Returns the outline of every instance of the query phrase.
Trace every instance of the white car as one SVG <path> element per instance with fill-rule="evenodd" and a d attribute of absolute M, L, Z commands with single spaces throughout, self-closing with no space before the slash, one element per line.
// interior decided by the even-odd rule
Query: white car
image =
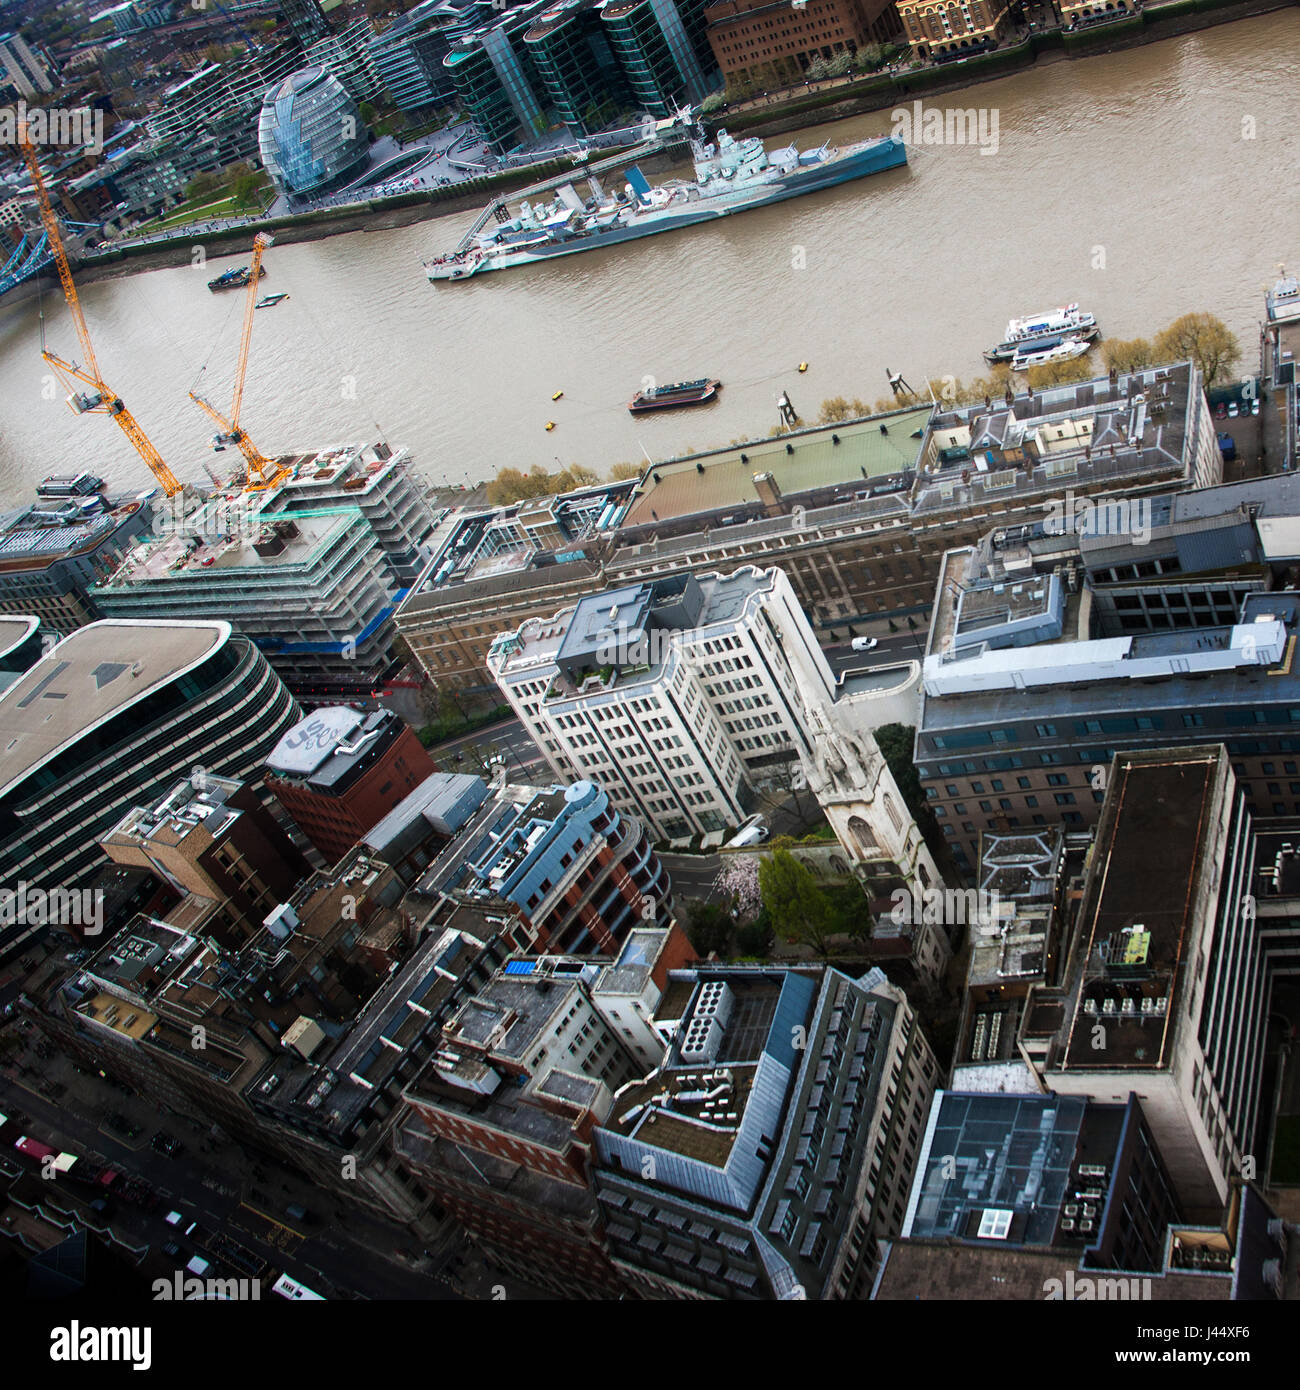
<path fill-rule="evenodd" d="M 768 838 L 769 832 L 761 816 L 755 814 L 744 822 L 737 833 L 727 844 L 727 848 L 737 848 L 761 843 Z"/>
<path fill-rule="evenodd" d="M 879 639 L 874 637 L 869 638 L 865 637 L 861 637 L 852 639 L 851 648 L 854 652 L 865 652 L 870 651 L 878 646 Z"/>

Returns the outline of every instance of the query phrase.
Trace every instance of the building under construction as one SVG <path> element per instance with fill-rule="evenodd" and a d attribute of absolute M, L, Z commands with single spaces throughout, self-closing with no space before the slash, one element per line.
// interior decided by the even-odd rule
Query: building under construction
<path fill-rule="evenodd" d="M 312 454 L 282 456 L 273 460 L 282 481 L 260 490 L 237 483 L 205 493 L 188 491 L 161 504 L 153 535 L 131 550 L 113 574 L 91 591 L 96 604 L 106 615 L 124 617 L 224 617 L 255 641 L 291 689 L 308 703 L 368 692 L 388 671 L 393 630 L 392 613 L 426 560 L 434 513 L 407 470 L 408 454 L 380 445 L 347 445 Z"/>

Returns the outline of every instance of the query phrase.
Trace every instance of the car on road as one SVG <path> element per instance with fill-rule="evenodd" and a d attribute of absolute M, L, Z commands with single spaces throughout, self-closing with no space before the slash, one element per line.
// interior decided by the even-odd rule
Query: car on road
<path fill-rule="evenodd" d="M 879 639 L 874 637 L 860 637 L 852 639 L 851 648 L 854 652 L 865 652 L 870 651 L 877 647 L 879 643 Z"/>
<path fill-rule="evenodd" d="M 164 1131 L 160 1131 L 153 1136 L 150 1146 L 156 1151 L 170 1157 L 179 1157 L 184 1151 L 184 1147 L 176 1137 Z"/>

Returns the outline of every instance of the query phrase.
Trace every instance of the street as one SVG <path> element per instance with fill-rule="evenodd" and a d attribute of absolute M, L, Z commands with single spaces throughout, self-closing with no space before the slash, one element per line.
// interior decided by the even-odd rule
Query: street
<path fill-rule="evenodd" d="M 908 629 L 899 633 L 880 636 L 876 647 L 868 652 L 855 652 L 848 641 L 823 646 L 823 651 L 836 677 L 851 671 L 873 670 L 908 661 L 919 661 L 923 659 L 928 623 L 918 618 L 916 631 Z"/>
<path fill-rule="evenodd" d="M 458 1296 L 428 1268 L 419 1271 L 420 1254 L 405 1247 L 415 1239 L 398 1224 L 387 1222 L 358 1205 L 348 1207 L 298 1173 L 230 1141 L 213 1142 L 197 1124 L 99 1078 L 78 1070 L 58 1053 L 39 1061 L 39 1079 L 30 1053 L 24 1063 L 0 1070 L 0 1108 L 40 1141 L 144 1179 L 162 1200 L 153 1213 L 116 1199 L 108 1223 L 124 1242 L 152 1247 L 142 1267 L 151 1278 L 168 1277 L 195 1252 L 163 1219 L 170 1208 L 212 1232 L 227 1231 L 271 1265 L 328 1297 L 383 1299 L 452 1299 Z M 178 1158 L 167 1158 L 150 1148 L 149 1135 L 160 1127 L 182 1139 L 186 1150 Z M 143 1132 L 130 1142 L 107 1127 L 103 1117 L 119 1111 Z M 85 1202 L 69 1185 L 64 1193 L 52 1192 L 53 1200 L 77 1211 Z M 311 1220 L 295 1226 L 282 1213 L 295 1202 L 307 1208 Z M 160 1246 L 171 1239 L 182 1245 L 184 1257 L 179 1263 L 163 1255 Z M 66 1087 L 57 1104 L 38 1093 L 37 1085 Z M 5 1154 L 6 1166 L 30 1167 L 18 1154 Z"/>

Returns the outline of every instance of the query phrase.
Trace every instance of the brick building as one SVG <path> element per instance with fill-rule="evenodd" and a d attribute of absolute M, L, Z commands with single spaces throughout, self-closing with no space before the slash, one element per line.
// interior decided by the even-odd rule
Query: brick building
<path fill-rule="evenodd" d="M 267 787 L 329 864 L 336 863 L 374 826 L 437 769 L 411 729 L 394 713 L 382 710 L 367 714 L 345 707 L 332 707 L 317 710 L 285 734 L 267 761 Z"/>
<path fill-rule="evenodd" d="M 743 80 L 770 69 L 789 80 L 797 80 L 816 59 L 828 60 L 843 52 L 855 52 L 866 44 L 886 42 L 900 33 L 898 12 L 891 0 L 810 0 L 796 4 L 789 0 L 766 3 L 761 0 L 720 0 L 706 9 L 707 34 L 719 66 L 726 77 Z"/>
<path fill-rule="evenodd" d="M 233 949 L 260 931 L 265 916 L 289 895 L 308 865 L 251 789 L 239 781 L 198 772 L 176 784 L 160 801 L 131 809 L 100 842 L 107 855 L 117 864 L 151 871 L 194 904 L 194 916 L 185 920 L 186 929 L 194 929 L 201 912 L 204 934 Z"/>
<path fill-rule="evenodd" d="M 1003 0 L 898 0 L 898 11 L 914 58 L 925 59 L 940 55 L 996 46 L 999 37 L 1009 25 L 1010 6 Z"/>

